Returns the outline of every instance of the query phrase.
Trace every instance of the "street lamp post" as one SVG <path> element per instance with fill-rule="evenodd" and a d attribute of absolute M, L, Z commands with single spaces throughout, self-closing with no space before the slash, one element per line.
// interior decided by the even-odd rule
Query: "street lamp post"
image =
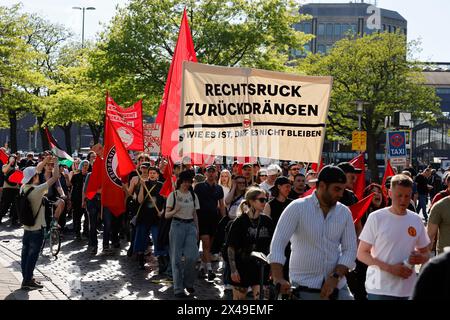
<path fill-rule="evenodd" d="M 366 104 L 362 101 L 358 100 L 354 102 L 356 103 L 356 108 L 358 115 L 358 130 L 361 131 L 362 127 L 361 121 L 362 115 L 363 110 L 364 112 L 364 104 Z"/>
<path fill-rule="evenodd" d="M 84 47 L 84 38 L 85 20 L 85 11 L 88 10 L 96 10 L 96 8 L 94 7 L 72 7 L 72 9 L 78 10 L 82 10 L 82 41 L 81 46 L 83 50 Z M 81 150 L 82 137 L 81 136 L 81 126 L 79 123 L 78 128 L 78 149 Z"/>
<path fill-rule="evenodd" d="M 84 34 L 85 16 L 85 11 L 88 10 L 94 10 L 97 8 L 93 7 L 72 7 L 72 9 L 78 10 L 82 10 L 82 48 L 84 48 Z"/>

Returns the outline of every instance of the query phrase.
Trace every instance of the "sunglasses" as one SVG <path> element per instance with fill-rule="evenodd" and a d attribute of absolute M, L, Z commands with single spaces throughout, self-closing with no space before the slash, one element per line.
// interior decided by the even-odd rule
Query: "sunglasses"
<path fill-rule="evenodd" d="M 261 203 L 266 203 L 267 202 L 267 198 L 263 197 L 261 198 L 256 198 L 255 200 L 259 201 Z"/>

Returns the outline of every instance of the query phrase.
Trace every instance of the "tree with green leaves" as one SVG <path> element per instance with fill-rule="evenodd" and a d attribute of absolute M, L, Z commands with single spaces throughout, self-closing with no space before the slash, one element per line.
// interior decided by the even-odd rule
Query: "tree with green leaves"
<path fill-rule="evenodd" d="M 82 124 L 87 124 L 91 126 L 98 126 L 103 123 L 105 98 L 102 89 L 87 76 L 88 64 L 86 57 L 82 52 L 87 49 L 80 50 L 73 46 L 66 46 L 61 51 L 58 69 L 54 72 L 57 76 L 57 80 L 54 85 L 49 88 L 54 93 L 48 98 L 44 109 L 45 115 L 44 124 L 53 127 L 58 126 L 63 130 L 65 137 L 66 151 L 70 154 L 72 153 L 71 138 L 71 130 L 73 123 Z M 93 131 L 94 135 L 94 143 L 98 142 L 100 132 Z"/>
<path fill-rule="evenodd" d="M 414 119 L 433 120 L 440 116 L 439 100 L 432 88 L 424 86 L 425 80 L 418 65 L 409 54 L 417 47 L 415 43 L 408 44 L 404 35 L 392 33 L 379 33 L 365 36 L 361 38 L 354 39 L 350 37 L 337 42 L 330 52 L 326 55 L 317 54 L 307 57 L 299 67 L 303 71 L 312 75 L 331 75 L 334 79 L 328 122 L 328 139 L 351 140 L 351 133 L 358 128 L 358 116 L 355 105 L 357 100 L 364 102 L 364 110 L 362 114 L 362 130 L 367 131 L 367 142 L 368 164 L 373 180 L 379 181 L 376 157 L 377 143 L 384 132 L 385 117 L 392 116 L 394 111 L 398 110 L 411 112 Z"/>
<path fill-rule="evenodd" d="M 198 61 L 202 63 L 226 66 L 243 66 L 282 71 L 288 69 L 287 63 L 291 49 L 302 49 L 304 44 L 311 40 L 311 36 L 295 30 L 292 25 L 308 17 L 299 14 L 298 6 L 291 0 L 234 0 L 230 1 L 210 0 L 187 1 L 177 0 L 131 0 L 127 7 L 120 9 L 105 32 L 90 58 L 91 65 L 90 76 L 106 86 L 113 97 L 125 105 L 129 105 L 143 97 L 147 113 L 155 114 L 161 99 L 166 78 L 174 50 L 183 10 L 186 6 Z"/>
<path fill-rule="evenodd" d="M 10 137 L 10 147 L 12 152 L 17 151 L 17 120 L 27 112 L 30 111 L 30 105 L 38 100 L 29 96 L 26 91 L 27 88 L 35 87 L 45 81 L 44 75 L 34 68 L 34 61 L 42 58 L 40 54 L 27 42 L 27 38 L 32 31 L 28 24 L 29 18 L 26 14 L 21 14 L 19 4 L 11 7 L 0 6 L 0 85 L 10 90 L 0 98 L 0 116 L 9 119 Z"/>
<path fill-rule="evenodd" d="M 61 64 L 60 51 L 67 40 L 71 38 L 72 34 L 65 28 L 61 25 L 52 23 L 36 14 L 32 14 L 27 17 L 27 28 L 29 31 L 25 38 L 26 43 L 30 45 L 38 55 L 32 62 L 34 70 L 42 75 L 46 79 L 33 86 L 28 86 L 23 89 L 34 97 L 35 103 L 30 104 L 30 111 L 36 116 L 40 132 L 43 150 L 48 150 L 49 146 L 43 126 L 44 121 L 46 116 L 45 111 L 45 100 L 55 92 L 48 88 L 60 80 L 57 73 L 58 66 Z"/>

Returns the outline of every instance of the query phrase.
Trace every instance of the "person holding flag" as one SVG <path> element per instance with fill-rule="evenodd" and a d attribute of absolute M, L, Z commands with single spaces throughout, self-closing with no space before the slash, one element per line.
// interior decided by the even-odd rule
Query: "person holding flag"
<path fill-rule="evenodd" d="M 156 167 L 151 167 L 149 162 L 143 162 L 140 167 L 142 174 L 140 177 L 140 183 L 138 186 L 138 195 L 137 199 L 139 204 L 135 218 L 135 226 L 136 230 L 133 251 L 137 253 L 138 261 L 140 269 L 145 270 L 145 265 L 144 254 L 147 247 L 150 231 L 152 234 L 152 238 L 155 248 L 157 248 L 158 231 L 159 223 L 159 218 L 164 206 L 164 198 L 159 194 L 162 187 L 162 183 L 158 181 L 158 172 Z M 162 255 L 159 251 L 155 250 L 154 252 L 154 256 L 158 257 Z"/>

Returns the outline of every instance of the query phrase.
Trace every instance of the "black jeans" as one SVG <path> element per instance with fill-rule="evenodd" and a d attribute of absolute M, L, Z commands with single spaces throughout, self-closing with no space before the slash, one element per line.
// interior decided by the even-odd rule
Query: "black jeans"
<path fill-rule="evenodd" d="M 0 222 L 4 215 L 5 216 L 8 211 L 9 210 L 10 210 L 10 214 L 11 222 L 14 223 L 18 221 L 17 205 L 17 201 L 19 193 L 19 189 L 11 188 L 3 188 L 1 200 L 0 215 Z"/>
<path fill-rule="evenodd" d="M 94 247 L 98 247 L 97 230 L 98 215 L 99 215 L 101 211 L 100 197 L 96 196 L 91 200 L 87 200 L 87 208 L 89 219 L 89 246 Z"/>

